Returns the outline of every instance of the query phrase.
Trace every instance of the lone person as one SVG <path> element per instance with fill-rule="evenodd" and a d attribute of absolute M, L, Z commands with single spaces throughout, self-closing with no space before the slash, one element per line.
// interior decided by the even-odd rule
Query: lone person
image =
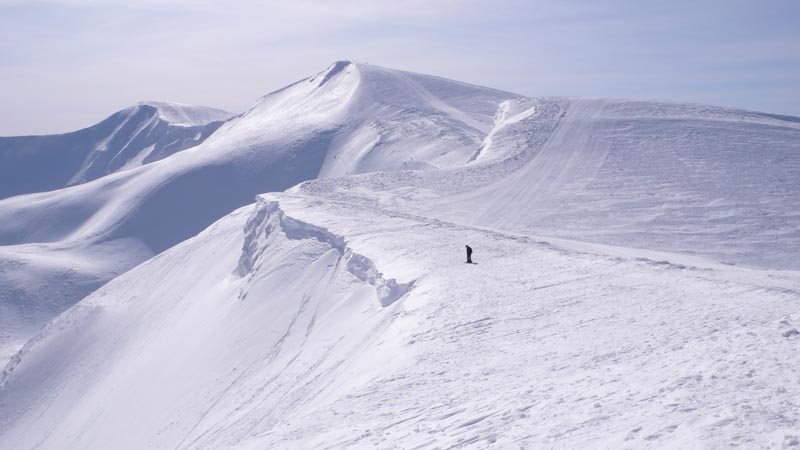
<path fill-rule="evenodd" d="M 466 247 L 467 263 L 472 264 L 472 260 L 471 258 L 473 250 L 472 249 L 469 245 L 466 245 Z"/>

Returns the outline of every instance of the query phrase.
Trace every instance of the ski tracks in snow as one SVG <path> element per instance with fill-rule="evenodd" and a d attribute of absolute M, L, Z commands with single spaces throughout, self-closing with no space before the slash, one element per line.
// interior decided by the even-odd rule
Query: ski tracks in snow
<path fill-rule="evenodd" d="M 602 114 L 605 101 L 592 99 L 575 99 L 569 106 L 566 113 L 543 147 L 528 164 L 504 180 L 487 188 L 495 201 L 487 203 L 484 210 L 477 215 L 474 223 L 507 229 L 518 228 L 541 208 L 541 202 L 546 201 L 551 204 L 559 199 L 559 193 L 570 184 L 589 179 L 599 168 L 609 150 L 607 142 L 599 139 L 594 130 L 597 120 Z M 516 223 L 507 223 L 511 219 Z"/>

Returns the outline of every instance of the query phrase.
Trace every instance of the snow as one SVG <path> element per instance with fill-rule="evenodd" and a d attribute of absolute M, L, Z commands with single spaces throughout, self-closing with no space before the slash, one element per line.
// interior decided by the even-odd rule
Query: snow
<path fill-rule="evenodd" d="M 800 392 L 792 362 L 799 356 L 795 336 L 782 336 L 800 321 L 796 305 L 800 287 L 798 274 L 723 267 L 693 267 L 642 258 L 605 256 L 564 249 L 542 240 L 471 228 L 352 203 L 288 194 L 272 195 L 253 207 L 245 207 L 194 238 L 118 278 L 56 320 L 21 352 L 18 362 L 8 367 L 1 396 L 13 426 L 4 430 L 0 443 L 11 447 L 108 448 L 295 448 L 424 446 L 485 445 L 573 448 L 587 444 L 605 448 L 654 448 L 701 443 L 705 446 L 779 444 L 797 428 Z M 379 290 L 353 273 L 346 260 L 357 253 L 387 277 L 414 286 L 398 301 L 381 304 Z M 462 243 L 475 247 L 477 265 L 463 265 Z"/>
<path fill-rule="evenodd" d="M 231 449 L 292 448 L 779 448 L 797 445 L 800 427 L 800 382 L 793 364 L 800 356 L 800 274 L 797 267 L 800 157 L 800 119 L 708 106 L 612 99 L 530 98 L 418 74 L 340 60 L 321 73 L 263 97 L 247 112 L 226 122 L 198 146 L 153 163 L 57 191 L 13 197 L 0 202 L 0 327 L 6 356 L 26 341 L 0 375 L 0 448 Z M 474 264 L 464 264 L 464 244 L 472 246 Z"/>
<path fill-rule="evenodd" d="M 94 126 L 74 132 L 60 135 L 42 136 L 0 137 L 0 199 L 22 194 L 47 191 L 83 183 L 114 173 L 162 159 L 175 153 L 198 145 L 225 121 L 231 118 L 232 114 L 212 108 L 157 102 L 144 102 L 117 112 Z"/>
<path fill-rule="evenodd" d="M 205 125 L 215 122 L 223 122 L 228 120 L 233 116 L 231 113 L 219 109 L 202 106 L 163 102 L 149 101 L 137 104 L 135 108 L 155 108 L 160 119 L 176 126 L 182 126 L 187 127 Z"/>
<path fill-rule="evenodd" d="M 721 108 L 612 99 L 531 99 L 502 105 L 494 127 L 466 167 L 435 177 L 418 174 L 374 174 L 338 182 L 363 201 L 391 202 L 422 215 L 492 229 L 708 257 L 731 264 L 799 270 L 800 232 L 796 225 L 800 219 L 800 132 L 797 121 L 776 119 L 769 115 Z M 518 123 L 507 123 L 503 117 L 510 106 L 513 114 L 522 114 Z M 304 188 L 311 192 L 339 188 L 320 183 Z M 380 191 L 405 189 L 387 196 Z"/>
<path fill-rule="evenodd" d="M 438 78 L 346 62 L 335 70 L 335 65 L 320 74 L 263 97 L 251 109 L 219 126 L 200 144 L 157 161 L 65 189 L 0 199 L 0 246 L 36 245 L 42 255 L 65 248 L 85 249 L 74 257 L 93 259 L 96 253 L 114 251 L 103 256 L 116 261 L 114 271 L 82 273 L 88 261 L 75 261 L 76 276 L 91 282 L 78 289 L 70 282 L 60 283 L 61 298 L 57 299 L 21 285 L 17 274 L 0 272 L 0 284 L 8 286 L 0 302 L 29 304 L 42 313 L 31 319 L 33 330 L 118 274 L 195 235 L 221 217 L 242 206 L 253 202 L 258 193 L 284 190 L 300 182 L 322 176 L 371 171 L 443 166 L 465 161 L 481 138 L 479 131 L 464 128 L 464 120 L 484 121 L 488 130 L 497 103 L 515 95 L 456 82 L 446 83 Z M 152 138 L 164 141 L 172 132 L 195 133 L 194 129 L 179 128 L 160 131 L 132 118 L 145 113 L 146 120 L 155 120 L 147 103 L 123 113 L 124 119 L 113 122 L 120 127 L 143 127 Z M 27 286 L 48 283 L 51 277 L 39 270 L 25 276 Z M 129 132 L 113 131 L 110 143 L 129 149 Z M 372 129 L 376 144 L 363 148 L 362 131 Z M 12 333 L 5 341 L 22 342 L 33 335 Z M 0 316 L 0 329 L 11 328 L 12 316 Z M 424 86 L 439 86 L 436 104 Z M 149 148 L 138 146 L 133 160 Z M 414 133 L 408 138 L 403 138 L 408 126 Z M 8 355 L 19 347 L 1 350 Z M 152 149 L 145 161 L 160 151 Z M 110 154 L 119 150 L 110 145 Z M 17 264 L 12 256 L 8 264 Z"/>

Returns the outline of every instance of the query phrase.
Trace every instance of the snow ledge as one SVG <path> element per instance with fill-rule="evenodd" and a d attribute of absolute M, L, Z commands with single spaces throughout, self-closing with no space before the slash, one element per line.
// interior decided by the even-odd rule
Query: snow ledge
<path fill-rule="evenodd" d="M 288 216 L 277 201 L 258 196 L 256 205 L 244 228 L 244 240 L 242 252 L 237 270 L 239 276 L 244 277 L 253 272 L 260 257 L 268 249 L 267 238 L 276 231 L 282 233 L 291 240 L 314 239 L 327 245 L 332 249 L 338 252 L 346 270 L 358 279 L 374 287 L 379 301 L 384 308 L 392 304 L 411 290 L 415 284 L 415 280 L 400 284 L 395 278 L 386 278 L 371 259 L 354 251 L 349 246 L 344 236 L 338 235 L 325 228 Z"/>

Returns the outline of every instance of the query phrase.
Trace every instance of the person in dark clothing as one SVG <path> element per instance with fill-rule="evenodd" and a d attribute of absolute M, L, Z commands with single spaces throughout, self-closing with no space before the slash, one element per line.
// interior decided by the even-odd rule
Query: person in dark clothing
<path fill-rule="evenodd" d="M 472 249 L 469 245 L 466 245 L 466 247 L 467 261 L 465 262 L 472 264 L 472 260 L 471 258 L 473 250 Z"/>

